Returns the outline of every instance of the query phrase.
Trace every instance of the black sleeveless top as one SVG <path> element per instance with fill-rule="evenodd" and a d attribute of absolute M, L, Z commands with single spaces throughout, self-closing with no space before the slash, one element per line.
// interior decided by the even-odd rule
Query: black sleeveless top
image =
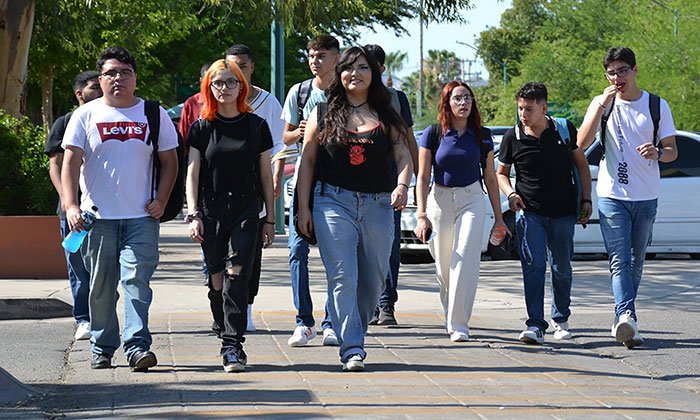
<path fill-rule="evenodd" d="M 366 193 L 392 192 L 396 185 L 396 179 L 391 175 L 390 163 L 392 146 L 380 124 L 367 131 L 359 132 L 346 130 L 347 142 L 340 144 L 322 144 L 319 150 L 319 179 L 326 183 L 340 187 L 348 190 Z"/>

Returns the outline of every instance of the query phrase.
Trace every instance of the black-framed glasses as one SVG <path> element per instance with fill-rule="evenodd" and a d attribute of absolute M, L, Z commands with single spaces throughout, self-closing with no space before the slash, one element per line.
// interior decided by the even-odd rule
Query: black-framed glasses
<path fill-rule="evenodd" d="M 120 70 L 108 70 L 100 75 L 110 79 L 116 79 L 119 75 L 123 79 L 128 79 L 132 77 L 134 73 L 132 70 L 128 69 L 124 69 Z"/>
<path fill-rule="evenodd" d="M 615 76 L 622 78 L 626 76 L 631 69 L 631 67 L 630 66 L 626 66 L 614 71 L 606 71 L 605 74 L 608 78 L 611 78 Z"/>
<path fill-rule="evenodd" d="M 451 101 L 456 104 L 460 104 L 462 103 L 469 104 L 473 102 L 473 98 L 469 95 L 455 95 L 450 98 Z"/>
<path fill-rule="evenodd" d="M 228 88 L 229 89 L 235 89 L 240 83 L 240 81 L 232 78 L 233 79 L 221 80 L 215 80 L 210 83 L 212 87 L 220 91 L 224 89 L 224 87 Z"/>

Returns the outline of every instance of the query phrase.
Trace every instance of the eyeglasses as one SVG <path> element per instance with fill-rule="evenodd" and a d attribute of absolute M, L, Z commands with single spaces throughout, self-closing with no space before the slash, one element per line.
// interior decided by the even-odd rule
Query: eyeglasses
<path fill-rule="evenodd" d="M 622 78 L 626 76 L 631 69 L 631 67 L 627 66 L 621 68 L 616 71 L 606 71 L 605 74 L 608 78 L 611 78 L 615 76 Z"/>
<path fill-rule="evenodd" d="M 224 87 L 228 88 L 229 89 L 235 89 L 240 83 L 240 81 L 236 79 L 228 79 L 226 80 L 215 80 L 211 82 L 211 86 L 220 91 L 224 89 Z"/>
<path fill-rule="evenodd" d="M 128 69 L 123 69 L 121 70 L 110 70 L 103 73 L 100 75 L 110 79 L 116 79 L 118 75 L 119 77 L 120 75 L 122 79 L 128 79 L 132 77 L 134 73 L 132 70 Z"/>
<path fill-rule="evenodd" d="M 473 102 L 473 98 L 469 95 L 466 95 L 462 96 L 458 95 L 457 96 L 453 96 L 451 97 L 451 101 L 456 104 L 464 103 L 466 104 L 470 104 Z"/>
<path fill-rule="evenodd" d="M 523 237 L 520 246 L 520 252 L 523 259 L 528 265 L 531 265 L 533 261 L 533 257 L 531 251 L 527 242 L 527 220 L 524 211 L 520 208 L 518 221 L 521 225 L 523 232 Z"/>

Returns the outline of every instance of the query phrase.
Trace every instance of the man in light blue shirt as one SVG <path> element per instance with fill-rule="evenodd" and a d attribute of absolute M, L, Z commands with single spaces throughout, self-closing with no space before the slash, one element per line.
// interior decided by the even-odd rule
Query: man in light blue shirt
<path fill-rule="evenodd" d="M 318 102 L 326 102 L 324 90 L 328 87 L 335 77 L 335 65 L 339 55 L 339 43 L 334 37 L 325 34 L 316 36 L 308 42 L 309 66 L 314 78 L 296 84 L 289 90 L 284 104 L 281 118 L 286 121 L 282 141 L 287 145 L 297 144 L 300 150 L 307 118 Z M 308 264 L 309 244 L 296 233 L 293 223 L 293 206 L 290 206 L 288 249 L 290 249 L 289 260 L 294 302 L 297 310 L 295 329 L 287 344 L 294 347 L 306 345 L 316 334 L 314 327 L 313 306 L 309 288 Z M 325 318 L 322 324 L 324 345 L 339 345 L 326 308 Z M 300 161 L 298 158 L 293 181 L 295 185 Z"/>

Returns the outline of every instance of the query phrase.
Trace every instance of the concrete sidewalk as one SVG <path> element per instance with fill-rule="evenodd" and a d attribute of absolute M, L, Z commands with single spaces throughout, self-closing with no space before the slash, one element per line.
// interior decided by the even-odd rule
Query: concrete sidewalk
<path fill-rule="evenodd" d="M 525 316 L 519 262 L 482 262 L 480 283 L 471 324 L 471 342 L 453 344 L 446 335 L 432 265 L 402 265 L 397 313 L 399 327 L 371 327 L 367 339 L 367 372 L 342 373 L 337 348 L 321 346 L 320 337 L 301 348 L 288 347 L 287 340 L 295 324 L 287 261 L 286 237 L 279 237 L 272 248 L 264 252 L 262 286 L 254 307 L 257 332 L 248 335 L 245 347 L 250 362 L 245 373 L 224 374 L 218 354 L 219 342 L 209 331 L 211 321 L 205 287 L 201 285 L 199 248 L 186 239 L 184 222 L 162 224 L 161 263 L 152 283 L 154 294 L 150 324 L 159 365 L 148 373 L 131 373 L 121 352 L 116 354 L 117 369 L 94 371 L 89 368 L 89 342 L 72 342 L 72 322 L 65 318 L 36 321 L 0 321 L 0 338 L 6 340 L 0 349 L 0 366 L 39 392 L 32 398 L 0 409 L 0 418 L 216 418 L 363 418 L 596 419 L 700 419 L 700 335 L 697 330 L 700 311 L 700 280 L 697 275 L 700 262 L 688 260 L 648 262 L 638 304 L 641 330 L 648 342 L 638 350 L 629 351 L 609 336 L 612 306 L 606 261 L 576 261 L 571 323 L 575 338 L 569 342 L 556 342 L 549 333 L 545 346 L 526 346 L 517 340 Z M 3 297 L 33 298 L 56 297 L 71 301 L 66 280 L 0 280 Z M 312 291 L 318 322 L 325 299 L 325 275 L 314 247 L 310 256 Z M 14 329 L 29 331 L 46 329 L 46 348 L 65 350 L 47 355 L 42 346 L 21 334 L 1 335 Z M 25 363 L 23 359 L 59 358 L 60 371 L 42 372 L 42 364 Z M 18 361 L 16 349 L 25 349 Z"/>

